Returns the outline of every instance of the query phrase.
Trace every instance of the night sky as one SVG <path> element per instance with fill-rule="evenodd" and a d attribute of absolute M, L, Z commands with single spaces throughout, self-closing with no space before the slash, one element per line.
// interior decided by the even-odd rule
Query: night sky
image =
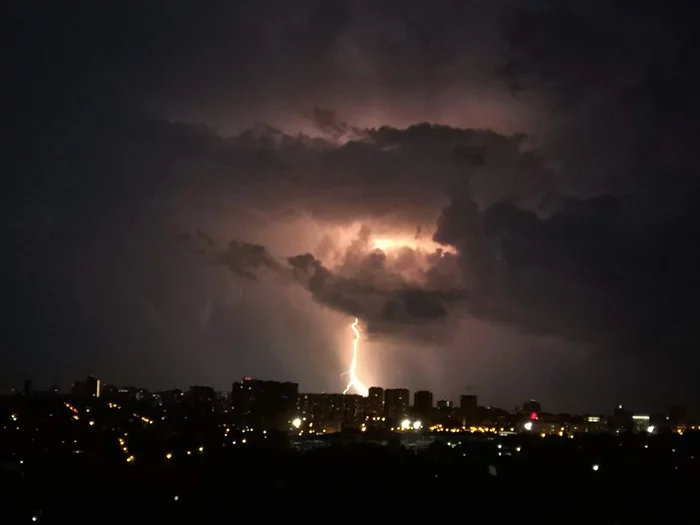
<path fill-rule="evenodd" d="M 93 373 L 109 383 L 160 389 L 206 384 L 225 390 L 242 375 L 299 382 L 301 391 L 342 392 L 352 344 L 351 321 L 359 316 L 363 335 L 359 373 L 366 384 L 434 390 L 437 398 L 455 398 L 469 386 L 482 402 L 508 408 L 534 397 L 549 411 L 607 410 L 621 402 L 643 411 L 678 403 L 699 409 L 700 291 L 700 184 L 697 158 L 700 131 L 698 3 L 589 0 L 585 2 L 361 0 L 152 1 L 141 2 L 7 1 L 3 8 L 3 128 L 0 283 L 3 316 L 0 340 L 0 382 L 17 386 L 26 373 L 39 389 Z"/>

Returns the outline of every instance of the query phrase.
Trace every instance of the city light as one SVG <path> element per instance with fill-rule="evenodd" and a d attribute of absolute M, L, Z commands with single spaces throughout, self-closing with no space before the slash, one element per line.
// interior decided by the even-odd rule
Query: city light
<path fill-rule="evenodd" d="M 524 429 L 527 431 L 531 431 L 533 427 L 533 425 L 532 421 L 529 421 L 524 424 Z"/>
<path fill-rule="evenodd" d="M 302 423 L 302 421 L 301 419 L 297 417 L 292 421 L 292 425 L 297 429 L 299 429 Z"/>
<path fill-rule="evenodd" d="M 410 420 L 406 419 L 404 419 L 401 423 L 401 428 L 402 430 L 406 430 L 410 428 L 411 427 L 411 423 Z"/>

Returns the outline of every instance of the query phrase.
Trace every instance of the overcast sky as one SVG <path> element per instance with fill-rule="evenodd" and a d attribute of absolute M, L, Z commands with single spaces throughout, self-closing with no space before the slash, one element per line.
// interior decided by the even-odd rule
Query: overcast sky
<path fill-rule="evenodd" d="M 468 387 L 486 403 L 508 408 L 534 397 L 550 410 L 607 410 L 622 402 L 644 411 L 697 402 L 698 336 L 698 169 L 696 139 L 699 135 L 696 6 L 691 3 L 496 1 L 192 1 L 140 2 L 11 2 L 3 15 L 5 129 L 0 226 L 5 247 L 0 268 L 3 326 L 0 338 L 0 380 L 14 386 L 26 373 L 40 387 L 56 382 L 64 387 L 90 372 L 111 383 L 161 389 L 205 383 L 226 391 L 242 375 L 299 382 L 301 391 L 343 391 L 351 347 L 350 323 L 357 315 L 363 335 L 359 372 L 366 384 L 433 390 L 438 398 L 455 398 Z"/>

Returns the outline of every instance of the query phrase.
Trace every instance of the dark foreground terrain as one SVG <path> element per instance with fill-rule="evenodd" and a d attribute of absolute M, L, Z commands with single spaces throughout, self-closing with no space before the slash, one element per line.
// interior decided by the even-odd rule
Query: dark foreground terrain
<path fill-rule="evenodd" d="M 648 523 L 671 524 L 700 523 L 700 432 L 649 434 L 583 434 L 548 437 L 527 433 L 502 437 L 495 434 L 457 434 L 346 432 L 291 442 L 288 433 L 237 431 L 225 411 L 159 408 L 139 403 L 129 407 L 102 400 L 81 401 L 69 398 L 27 399 L 19 396 L 0 400 L 0 523 L 97 524 L 184 523 L 188 524 L 255 523 L 279 519 L 310 524 L 403 522 L 456 523 L 577 523 L 610 524 Z M 407 450 L 418 442 L 425 446 Z"/>
<path fill-rule="evenodd" d="M 78 454 L 4 467 L 1 523 L 82 523 L 232 523 L 283 519 L 310 522 L 448 521 L 560 523 L 697 523 L 697 498 L 700 493 L 700 456 L 696 456 L 698 441 L 694 436 L 643 437 L 615 438 L 601 436 L 575 439 L 526 437 L 455 444 L 437 443 L 422 451 L 410 452 L 397 444 L 384 446 L 366 443 L 332 446 L 300 454 L 277 443 L 240 446 L 225 453 L 181 453 L 159 464 L 119 461 L 107 454 L 101 457 Z"/>

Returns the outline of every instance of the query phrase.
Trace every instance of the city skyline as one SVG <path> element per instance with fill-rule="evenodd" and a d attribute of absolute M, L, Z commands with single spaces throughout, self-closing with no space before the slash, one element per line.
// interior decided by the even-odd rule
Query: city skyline
<path fill-rule="evenodd" d="M 407 396 L 406 407 L 415 408 L 428 407 L 435 410 L 441 406 L 448 408 L 459 408 L 466 402 L 475 406 L 479 401 L 479 407 L 493 408 L 510 413 L 535 413 L 584 415 L 589 414 L 608 414 L 623 408 L 634 410 L 635 413 L 658 414 L 680 409 L 692 416 L 697 415 L 692 406 L 682 403 L 661 401 L 651 407 L 630 405 L 622 403 L 618 400 L 611 400 L 606 406 L 595 409 L 577 410 L 549 406 L 545 400 L 544 407 L 541 399 L 526 395 L 509 405 L 497 405 L 482 397 L 470 386 L 460 393 L 452 397 L 441 396 L 431 389 L 413 389 L 402 386 L 387 387 L 379 385 L 368 386 L 368 394 L 364 396 L 355 392 L 331 391 L 316 391 L 300 389 L 300 383 L 288 379 L 283 380 L 244 376 L 233 380 L 225 389 L 199 383 L 171 386 L 167 388 L 153 389 L 140 385 L 131 385 L 107 382 L 92 374 L 88 374 L 86 379 L 76 379 L 68 388 L 53 384 L 44 390 L 35 387 L 30 378 L 24 378 L 23 385 L 4 390 L 0 395 L 4 395 L 65 394 L 74 394 L 92 389 L 91 397 L 100 397 L 99 391 L 110 395 L 128 395 L 133 396 L 142 393 L 148 396 L 178 391 L 185 393 L 194 389 L 209 389 L 227 399 L 239 384 L 250 382 L 266 383 L 280 385 L 293 385 L 297 396 L 360 397 L 371 404 L 372 392 L 380 391 L 383 404 L 386 391 L 393 393 L 405 392 Z M 416 395 L 420 396 L 422 402 L 416 403 Z M 430 400 L 426 406 L 426 399 Z"/>

